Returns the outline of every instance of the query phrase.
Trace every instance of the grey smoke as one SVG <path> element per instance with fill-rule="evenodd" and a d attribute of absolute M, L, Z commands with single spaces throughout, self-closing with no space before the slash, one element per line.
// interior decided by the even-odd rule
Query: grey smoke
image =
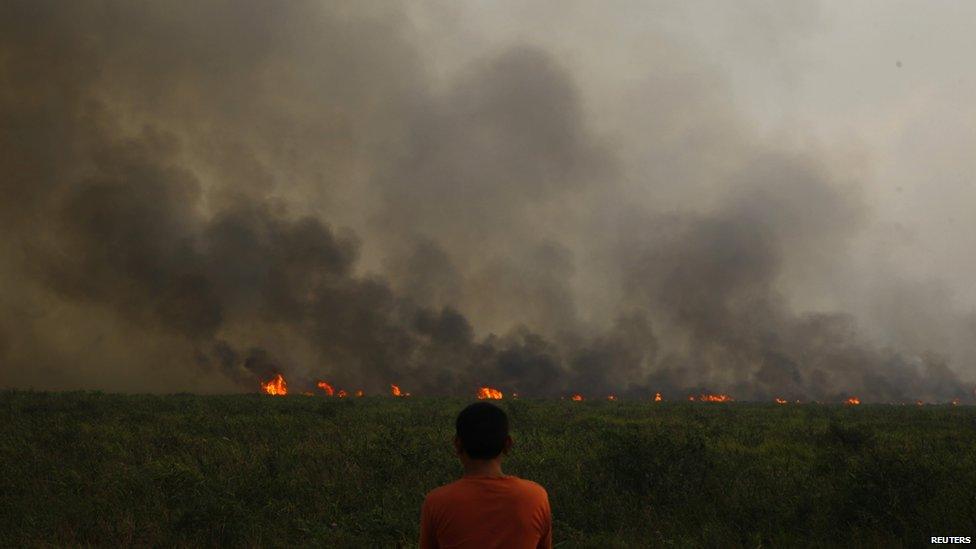
<path fill-rule="evenodd" d="M 309 2 L 102 3 L 95 6 L 18 0 L 0 6 L 0 224 L 6 236 L 0 249 L 0 385 L 60 389 L 249 391 L 278 371 L 300 390 L 323 378 L 349 389 L 385 391 L 391 381 L 416 394 L 467 394 L 483 383 L 527 395 L 558 395 L 572 391 L 645 397 L 660 390 L 672 397 L 699 390 L 728 391 L 740 398 L 834 399 L 854 393 L 867 400 L 944 399 L 970 396 L 959 376 L 969 364 L 951 364 L 927 336 L 902 349 L 882 347 L 865 335 L 851 311 L 795 311 L 802 290 L 832 276 L 870 212 L 846 169 L 811 151 L 787 151 L 761 142 L 711 90 L 713 76 L 691 76 L 695 55 L 682 51 L 640 77 L 638 100 L 592 100 L 595 89 L 548 45 L 520 39 L 478 52 L 447 71 L 424 47 L 411 10 L 399 5 L 332 6 Z M 926 312 L 956 330 L 973 330 L 946 310 Z M 911 319 L 897 318 L 897 329 L 906 331 Z"/>

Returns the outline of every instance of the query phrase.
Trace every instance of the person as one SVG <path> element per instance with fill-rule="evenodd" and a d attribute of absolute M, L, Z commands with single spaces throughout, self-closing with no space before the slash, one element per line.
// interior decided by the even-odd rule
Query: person
<path fill-rule="evenodd" d="M 502 473 L 501 462 L 512 446 L 508 418 L 504 411 L 493 403 L 479 402 L 467 407 L 456 417 L 454 447 L 464 469 L 463 478 L 435 489 L 426 496 L 421 510 L 420 549 L 489 548 L 552 548 L 551 510 L 546 490 L 537 483 Z"/>

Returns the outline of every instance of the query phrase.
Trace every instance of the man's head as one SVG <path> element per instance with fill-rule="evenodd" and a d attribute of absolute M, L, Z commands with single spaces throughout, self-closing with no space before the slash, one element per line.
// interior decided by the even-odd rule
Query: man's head
<path fill-rule="evenodd" d="M 455 446 L 459 454 L 463 457 L 480 460 L 491 460 L 499 457 L 503 452 L 507 452 L 512 443 L 509 433 L 508 417 L 502 409 L 493 404 L 486 402 L 481 402 L 470 405 L 460 412 L 456 421 L 456 429 Z"/>

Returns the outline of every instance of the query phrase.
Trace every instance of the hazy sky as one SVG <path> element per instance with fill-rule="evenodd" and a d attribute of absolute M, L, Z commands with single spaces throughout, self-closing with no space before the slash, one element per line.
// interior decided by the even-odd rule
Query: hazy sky
<path fill-rule="evenodd" d="M 734 88 L 737 100 L 764 132 L 798 140 L 815 140 L 822 145 L 862 155 L 868 171 L 863 181 L 876 219 L 864 234 L 865 253 L 872 249 L 888 255 L 915 277 L 947 281 L 968 308 L 976 298 L 976 287 L 970 282 L 974 275 L 974 217 L 970 214 L 976 202 L 972 151 L 976 138 L 976 105 L 970 100 L 976 93 L 975 60 L 976 36 L 972 31 L 976 5 L 964 2 L 827 2 L 810 11 L 806 27 L 780 39 L 787 43 L 782 55 L 763 55 L 762 46 L 750 40 L 745 25 L 697 36 L 723 66 Z M 762 27 L 775 24 L 777 17 L 756 12 L 756 23 Z"/>
<path fill-rule="evenodd" d="M 428 3 L 418 10 L 429 54 L 451 67 L 485 49 L 514 40 L 543 43 L 584 76 L 578 80 L 588 97 L 598 125 L 604 110 L 612 111 L 616 99 L 658 69 L 662 59 L 677 55 L 691 61 L 688 70 L 711 82 L 737 113 L 738 123 L 755 133 L 753 137 L 826 154 L 856 166 L 856 179 L 869 213 L 852 240 L 845 268 L 857 271 L 819 282 L 823 291 L 808 297 L 808 306 L 856 310 L 866 318 L 875 315 L 869 295 L 895 282 L 891 279 L 941 295 L 962 313 L 971 313 L 976 303 L 976 258 L 976 216 L 970 215 L 976 205 L 976 158 L 971 154 L 976 143 L 976 61 L 975 4 L 955 1 L 917 2 L 889 1 L 820 2 L 803 0 L 787 2 L 753 0 L 733 3 L 691 2 L 468 2 L 462 9 L 449 3 Z M 423 25 L 438 15 L 452 22 L 454 29 Z"/>
<path fill-rule="evenodd" d="M 432 55 L 446 55 L 449 67 L 462 50 L 465 56 L 513 40 L 545 43 L 561 54 L 561 58 L 594 78 L 579 83 L 595 95 L 625 88 L 657 68 L 653 64 L 678 44 L 682 55 L 696 55 L 697 70 L 708 75 L 735 106 L 743 123 L 765 138 L 854 158 L 864 167 L 858 184 L 864 187 L 873 218 L 861 236 L 865 253 L 881 254 L 918 279 L 945 281 L 967 308 L 976 305 L 975 262 L 976 216 L 969 215 L 976 203 L 976 160 L 971 153 L 976 142 L 976 61 L 975 4 L 956 1 L 878 1 L 822 2 L 803 0 L 786 2 L 754 0 L 734 3 L 708 2 L 467 2 L 460 8 L 448 2 L 427 4 L 419 12 L 441 14 L 457 26 L 454 30 L 429 29 L 425 38 Z M 672 43 L 661 44 L 663 34 Z"/>

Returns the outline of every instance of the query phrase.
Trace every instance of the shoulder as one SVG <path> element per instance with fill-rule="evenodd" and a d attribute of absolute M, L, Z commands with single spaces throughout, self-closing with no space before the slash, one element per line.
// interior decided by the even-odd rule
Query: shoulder
<path fill-rule="evenodd" d="M 545 488 L 541 485 L 533 481 L 525 479 L 517 478 L 520 488 L 524 493 L 529 494 L 541 500 L 548 501 L 548 494 Z"/>
<path fill-rule="evenodd" d="M 424 502 L 425 506 L 437 505 L 450 500 L 454 497 L 458 490 L 459 480 L 451 483 L 441 486 L 430 491 L 426 496 Z"/>

